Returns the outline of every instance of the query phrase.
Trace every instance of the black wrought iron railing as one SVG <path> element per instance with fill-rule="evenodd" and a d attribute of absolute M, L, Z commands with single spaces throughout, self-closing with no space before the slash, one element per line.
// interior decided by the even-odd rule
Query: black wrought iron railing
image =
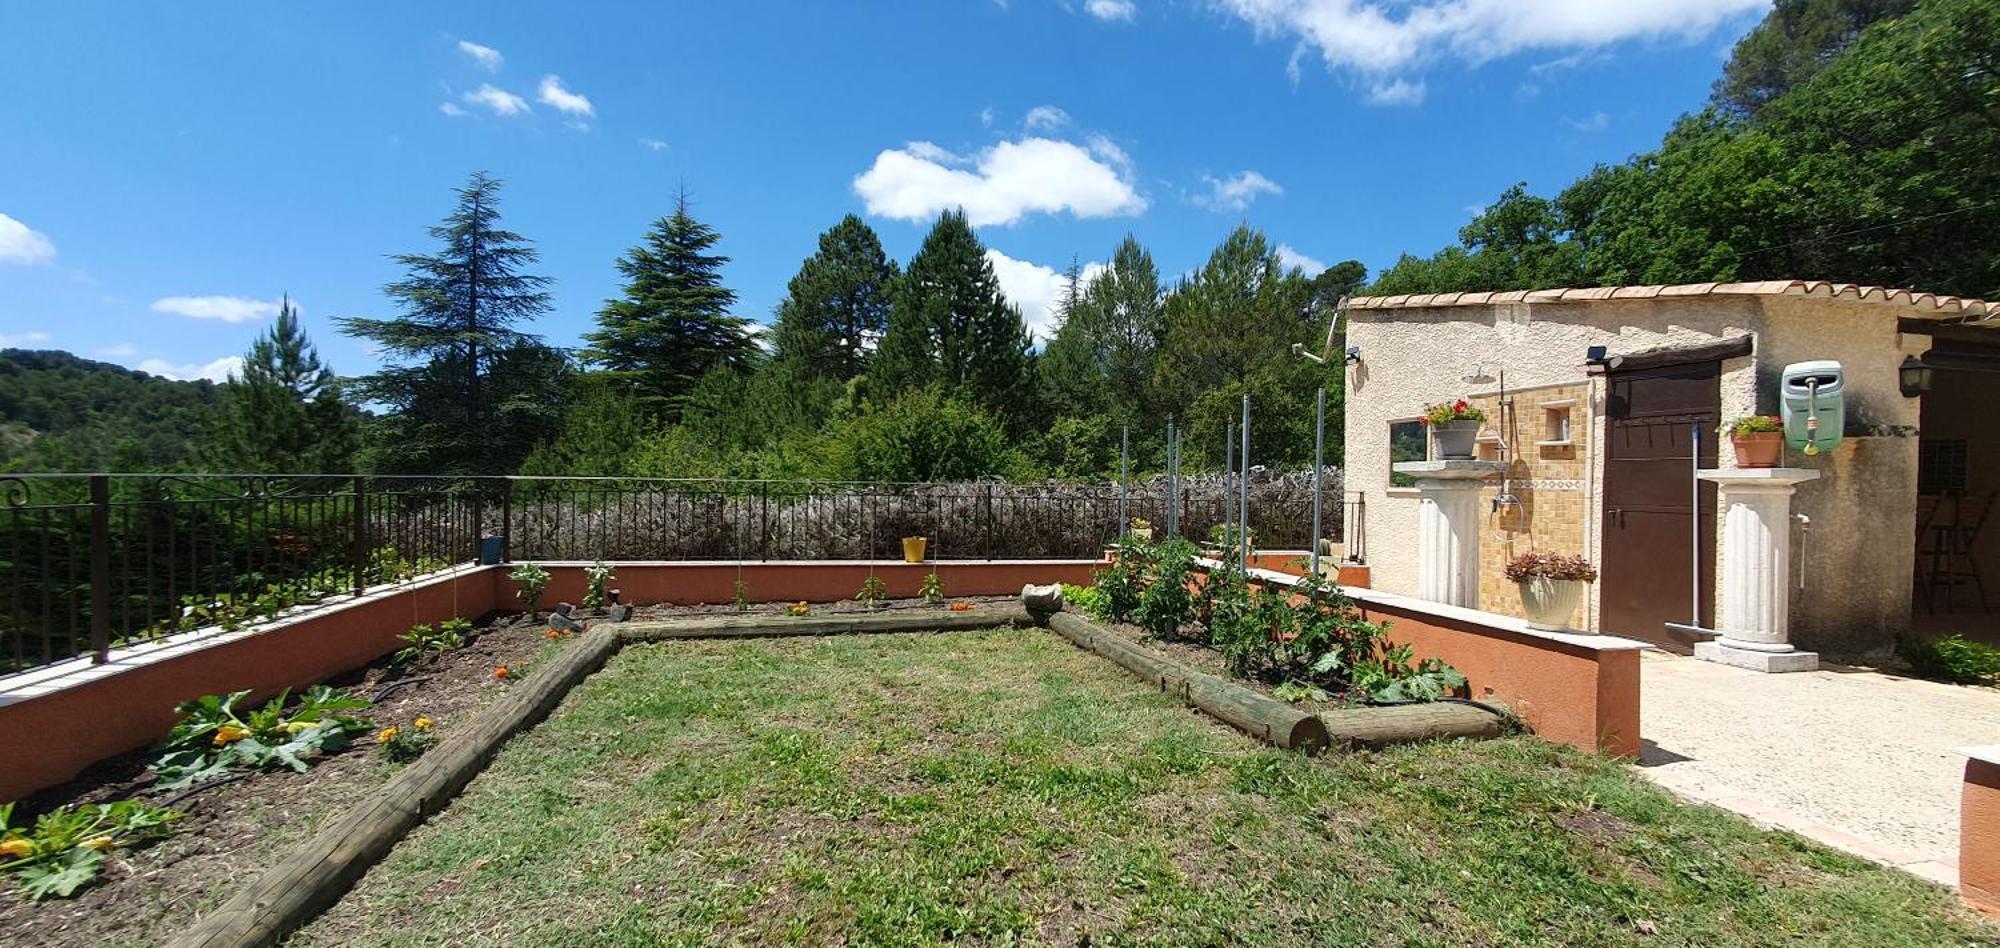
<path fill-rule="evenodd" d="M 1094 558 L 1134 518 L 1163 526 L 1169 500 L 1163 479 L 1128 486 L 983 482 L 875 484 L 794 481 L 585 478 L 202 475 L 0 475 L 0 675 L 89 654 L 102 662 L 114 646 L 212 626 L 230 628 L 262 622 L 289 608 L 368 590 L 473 561 L 879 559 L 899 556 L 901 537 L 925 535 L 933 559 Z M 1311 480 L 1307 475 L 1252 475 L 1250 509 L 1253 534 L 1263 547 L 1305 547 L 1310 532 Z M 1177 499 L 1182 534 L 1201 540 L 1230 514 L 1222 477 L 1182 476 Z M 1343 508 L 1337 476 L 1325 482 L 1325 533 L 1338 539 Z"/>

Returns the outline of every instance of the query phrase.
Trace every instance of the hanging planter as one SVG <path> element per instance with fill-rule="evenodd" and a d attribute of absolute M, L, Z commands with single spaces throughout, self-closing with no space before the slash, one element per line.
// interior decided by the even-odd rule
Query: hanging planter
<path fill-rule="evenodd" d="M 1420 420 L 1432 434 L 1433 460 L 1468 460 L 1473 458 L 1476 436 L 1486 417 L 1483 411 L 1461 398 L 1455 401 L 1428 406 Z"/>
<path fill-rule="evenodd" d="M 1516 557 L 1508 563 L 1505 573 L 1508 579 L 1516 583 L 1521 595 L 1523 611 L 1529 628 L 1548 631 L 1572 631 L 1568 624 L 1584 597 L 1588 584 L 1597 579 L 1597 570 L 1582 556 L 1549 553 L 1529 552 Z"/>
<path fill-rule="evenodd" d="M 1784 445 L 1782 425 L 1778 417 L 1754 415 L 1742 417 L 1722 425 L 1718 432 L 1729 436 L 1736 456 L 1736 466 L 1740 468 L 1773 468 L 1778 466 L 1782 458 Z"/>
<path fill-rule="evenodd" d="M 927 537 L 922 536 L 902 537 L 902 546 L 905 563 L 920 563 L 925 560 L 927 547 Z"/>

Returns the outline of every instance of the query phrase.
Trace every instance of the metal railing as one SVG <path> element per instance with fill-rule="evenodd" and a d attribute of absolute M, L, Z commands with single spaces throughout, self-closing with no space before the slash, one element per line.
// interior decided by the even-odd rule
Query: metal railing
<path fill-rule="evenodd" d="M 196 475 L 0 475 L 0 675 L 89 654 L 102 663 L 112 647 L 201 627 L 254 625 L 288 608 L 379 587 L 469 561 L 881 559 L 899 557 L 901 537 L 926 536 L 931 559 L 1093 558 L 1122 531 L 1119 485 L 985 483 L 877 484 L 793 481 L 597 478 Z M 1310 530 L 1311 480 L 1303 475 L 1252 476 L 1251 525 L 1260 546 L 1304 547 Z M 1200 540 L 1228 514 L 1221 479 L 1185 475 L 1177 480 L 1181 533 Z M 1168 497 L 1164 478 L 1125 487 L 1124 516 L 1164 524 Z M 1326 533 L 1339 538 L 1341 517 L 1333 515 Z M 1338 497 L 1339 479 L 1329 477 L 1325 491 Z"/>

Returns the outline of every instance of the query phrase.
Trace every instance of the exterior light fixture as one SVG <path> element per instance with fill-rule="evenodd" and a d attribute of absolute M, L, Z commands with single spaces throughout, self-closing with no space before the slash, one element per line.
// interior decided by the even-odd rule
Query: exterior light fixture
<path fill-rule="evenodd" d="M 1595 345 L 1587 347 L 1586 363 L 1593 365 L 1602 365 L 1608 362 L 1608 347 L 1601 345 Z"/>
<path fill-rule="evenodd" d="M 1346 349 L 1345 360 L 1346 364 L 1351 365 L 1358 365 L 1362 361 L 1360 348 L 1357 346 L 1351 346 Z"/>
<path fill-rule="evenodd" d="M 1906 397 L 1917 397 L 1930 391 L 1932 386 L 1933 367 L 1923 360 L 1913 356 L 1906 356 L 1898 370 L 1899 387 L 1902 395 Z"/>

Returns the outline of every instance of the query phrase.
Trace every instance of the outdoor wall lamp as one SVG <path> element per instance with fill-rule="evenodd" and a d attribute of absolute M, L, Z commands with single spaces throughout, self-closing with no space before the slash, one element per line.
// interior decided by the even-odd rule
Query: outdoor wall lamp
<path fill-rule="evenodd" d="M 1351 346 L 1346 349 L 1345 358 L 1345 363 L 1349 365 L 1359 365 L 1362 361 L 1360 348 L 1357 346 Z"/>
<path fill-rule="evenodd" d="M 1930 391 L 1932 386 L 1933 367 L 1917 356 L 1906 356 L 1898 369 L 1899 387 L 1902 395 L 1906 397 L 1917 397 Z"/>
<path fill-rule="evenodd" d="M 1594 345 L 1587 348 L 1586 365 L 1602 365 L 1608 363 L 1608 347 L 1601 345 Z"/>

